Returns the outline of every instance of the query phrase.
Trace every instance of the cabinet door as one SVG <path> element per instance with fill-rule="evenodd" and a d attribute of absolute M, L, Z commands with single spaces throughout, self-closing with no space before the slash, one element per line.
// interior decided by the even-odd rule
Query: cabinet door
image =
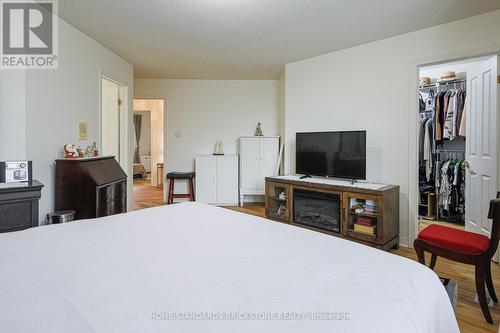
<path fill-rule="evenodd" d="M 279 138 L 260 138 L 259 141 L 260 148 L 259 149 L 259 175 L 257 185 L 258 183 L 258 190 L 264 191 L 265 187 L 265 177 L 275 176 L 279 151 Z"/>
<path fill-rule="evenodd" d="M 216 158 L 211 156 L 204 156 L 196 158 L 196 201 L 208 203 L 216 203 Z"/>
<path fill-rule="evenodd" d="M 260 161 L 259 148 L 259 138 L 241 138 L 240 145 L 241 167 L 241 182 L 240 187 L 245 190 L 254 191 L 258 189 L 259 183 L 259 165 Z"/>
<path fill-rule="evenodd" d="M 224 204 L 237 204 L 238 200 L 238 156 L 225 156 L 223 157 L 217 157 L 217 203 Z"/>

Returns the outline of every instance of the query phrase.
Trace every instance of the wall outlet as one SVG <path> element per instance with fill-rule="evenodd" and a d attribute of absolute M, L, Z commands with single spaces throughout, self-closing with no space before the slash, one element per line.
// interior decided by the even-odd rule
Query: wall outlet
<path fill-rule="evenodd" d="M 87 122 L 80 121 L 79 123 L 78 121 L 78 139 L 81 140 L 87 140 Z"/>
<path fill-rule="evenodd" d="M 174 134 L 174 135 L 176 138 L 180 138 L 181 136 L 181 132 L 180 131 L 176 131 Z"/>

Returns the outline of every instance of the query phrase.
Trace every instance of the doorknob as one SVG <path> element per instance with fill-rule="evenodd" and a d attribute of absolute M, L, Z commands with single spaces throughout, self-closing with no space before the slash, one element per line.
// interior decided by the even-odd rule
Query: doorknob
<path fill-rule="evenodd" d="M 468 169 L 471 175 L 476 175 L 476 174 L 473 170 L 470 165 L 470 162 L 466 160 L 467 161 L 464 161 L 462 165 L 467 169 Z"/>

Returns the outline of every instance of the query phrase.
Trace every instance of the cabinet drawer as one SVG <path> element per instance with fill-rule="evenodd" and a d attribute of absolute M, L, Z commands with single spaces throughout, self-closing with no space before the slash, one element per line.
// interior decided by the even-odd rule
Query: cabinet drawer
<path fill-rule="evenodd" d="M 18 229 L 27 228 L 31 227 L 31 222 L 32 208 L 31 201 L 22 201 L 18 202 L 10 202 L 0 203 L 0 231 L 4 231 L 14 229 Z"/>

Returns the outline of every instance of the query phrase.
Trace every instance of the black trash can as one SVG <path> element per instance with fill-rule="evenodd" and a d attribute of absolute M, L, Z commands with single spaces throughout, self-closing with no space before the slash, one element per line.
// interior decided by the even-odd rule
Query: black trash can
<path fill-rule="evenodd" d="M 72 210 L 64 210 L 60 211 L 56 211 L 52 213 L 47 215 L 48 220 L 50 225 L 51 224 L 66 223 L 74 220 L 76 211 Z"/>

